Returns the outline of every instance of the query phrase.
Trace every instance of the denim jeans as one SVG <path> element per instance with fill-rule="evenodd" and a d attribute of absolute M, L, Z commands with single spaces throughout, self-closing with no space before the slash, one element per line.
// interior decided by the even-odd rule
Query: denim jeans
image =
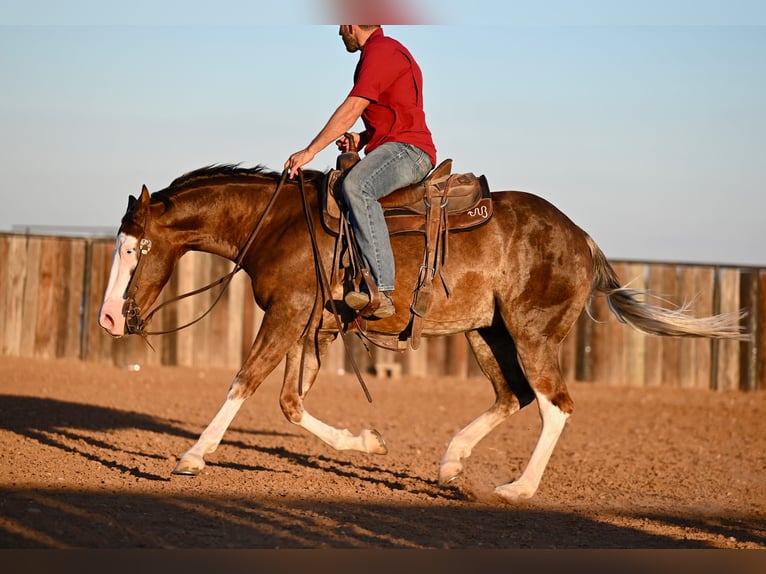
<path fill-rule="evenodd" d="M 409 144 L 388 141 L 364 156 L 348 173 L 344 179 L 342 188 L 350 213 L 350 223 L 354 229 L 364 265 L 368 268 L 380 291 L 394 291 L 395 265 L 388 231 L 379 199 L 402 187 L 421 181 L 426 176 L 433 166 L 427 154 L 418 148 Z"/>

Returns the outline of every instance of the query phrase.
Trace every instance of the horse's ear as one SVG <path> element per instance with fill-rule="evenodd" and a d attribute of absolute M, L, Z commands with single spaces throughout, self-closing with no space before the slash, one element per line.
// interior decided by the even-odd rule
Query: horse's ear
<path fill-rule="evenodd" d="M 150 195 L 146 185 L 143 185 L 140 196 L 135 202 L 135 206 L 134 208 L 137 214 L 142 214 L 148 212 L 149 208 L 150 200 Z"/>
<path fill-rule="evenodd" d="M 145 184 L 143 186 L 139 198 L 129 194 L 127 211 L 130 212 L 143 206 L 149 204 L 150 197 L 149 196 L 149 192 Z"/>
<path fill-rule="evenodd" d="M 145 184 L 144 186 L 143 184 L 140 197 L 140 201 L 142 205 L 148 206 L 150 199 L 150 195 L 148 189 Z"/>

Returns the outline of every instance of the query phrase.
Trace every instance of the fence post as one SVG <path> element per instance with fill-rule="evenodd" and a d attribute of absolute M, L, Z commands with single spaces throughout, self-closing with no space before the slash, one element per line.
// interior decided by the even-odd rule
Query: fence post
<path fill-rule="evenodd" d="M 759 314 L 760 284 L 758 271 L 747 271 L 740 273 L 740 306 L 748 313 L 743 319 L 743 324 L 747 331 L 752 337 L 750 341 L 741 343 L 740 352 L 740 368 L 739 389 L 747 391 L 757 390 L 758 386 L 758 352 L 760 344 L 760 318 Z"/>
<path fill-rule="evenodd" d="M 83 272 L 82 277 L 80 309 L 78 326 L 80 330 L 79 351 L 79 358 L 84 361 L 87 361 L 89 356 L 90 336 L 90 331 L 87 324 L 87 314 L 90 308 L 90 303 L 92 295 L 92 283 L 93 253 L 93 240 L 86 238 L 84 247 L 83 260 Z"/>

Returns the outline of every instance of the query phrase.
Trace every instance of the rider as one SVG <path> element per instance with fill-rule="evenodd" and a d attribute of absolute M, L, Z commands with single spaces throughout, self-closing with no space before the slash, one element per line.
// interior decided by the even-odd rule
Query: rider
<path fill-rule="evenodd" d="M 354 87 L 308 147 L 291 155 L 284 165 L 291 177 L 334 140 L 340 151 L 348 151 L 353 141 L 357 149 L 365 148 L 365 156 L 348 173 L 343 181 L 343 191 L 362 258 L 381 294 L 380 306 L 372 314 L 373 318 L 383 319 L 394 315 L 395 311 L 392 297 L 395 273 L 394 260 L 388 232 L 379 199 L 404 186 L 421 181 L 436 163 L 436 151 L 431 134 L 426 124 L 422 98 L 422 74 L 420 68 L 408 50 L 399 42 L 385 35 L 380 25 L 341 25 L 339 31 L 348 52 L 362 51 L 354 75 Z M 345 303 L 355 310 L 362 310 L 370 303 L 368 292 L 351 291 L 345 295 Z M 360 117 L 366 130 L 345 135 Z"/>

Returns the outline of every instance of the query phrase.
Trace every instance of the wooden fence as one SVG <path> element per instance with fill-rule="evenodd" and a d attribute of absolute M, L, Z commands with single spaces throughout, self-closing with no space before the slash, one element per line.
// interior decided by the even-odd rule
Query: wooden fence
<path fill-rule="evenodd" d="M 263 316 L 249 294 L 249 283 L 244 273 L 237 275 L 215 310 L 198 324 L 175 334 L 150 337 L 151 349 L 141 337 L 111 338 L 97 326 L 97 314 L 105 288 L 115 240 L 0 233 L 0 348 L 3 355 L 46 358 L 71 357 L 129 368 L 138 365 L 169 365 L 238 368 L 246 355 Z M 613 265 L 623 281 L 638 289 L 647 289 L 675 303 L 691 302 L 690 312 L 701 315 L 745 309 L 749 312 L 743 322 L 754 339 L 747 343 L 645 336 L 617 322 L 600 297 L 594 300 L 589 317 L 585 312 L 561 348 L 562 365 L 567 379 L 607 384 L 645 386 L 667 385 L 725 390 L 766 390 L 765 368 L 766 348 L 762 334 L 766 328 L 766 268 L 614 261 Z M 424 340 L 420 349 L 402 354 L 373 348 L 371 357 L 354 336 L 352 352 L 365 371 L 388 375 L 475 377 L 482 376 L 462 335 Z M 183 257 L 161 297 L 168 297 L 204 285 L 231 269 L 231 263 L 209 254 L 191 253 Z M 206 311 L 215 293 L 207 293 L 166 308 L 155 317 L 152 326 L 157 329 L 178 325 Z M 339 372 L 350 368 L 341 341 L 335 342 L 322 369 Z"/>

